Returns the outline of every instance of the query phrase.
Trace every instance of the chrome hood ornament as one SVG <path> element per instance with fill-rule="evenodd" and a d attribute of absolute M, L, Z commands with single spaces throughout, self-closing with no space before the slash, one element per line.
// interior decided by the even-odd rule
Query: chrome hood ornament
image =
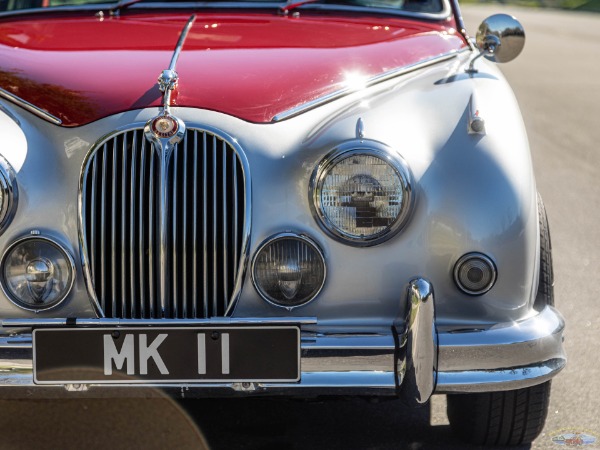
<path fill-rule="evenodd" d="M 154 144 L 155 148 L 162 153 L 168 153 L 172 149 L 173 145 L 181 141 L 185 132 L 185 124 L 179 119 L 170 114 L 171 96 L 178 83 L 179 77 L 175 69 L 182 48 L 188 33 L 197 16 L 192 15 L 183 29 L 177 43 L 168 69 L 162 71 L 157 80 L 160 91 L 163 92 L 163 101 L 162 110 L 159 115 L 149 121 L 145 127 L 145 134 L 147 139 Z"/>
<path fill-rule="evenodd" d="M 163 317 L 168 315 L 167 307 L 170 293 L 168 287 L 170 283 L 168 272 L 168 257 L 169 251 L 167 218 L 170 210 L 170 200 L 167 194 L 168 186 L 170 156 L 177 146 L 184 138 L 186 127 L 184 122 L 170 113 L 171 99 L 172 92 L 176 89 L 178 81 L 178 75 L 175 69 L 178 58 L 188 33 L 196 17 L 192 15 L 183 29 L 175 49 L 168 69 L 162 71 L 158 79 L 159 88 L 163 95 L 163 101 L 162 110 L 158 115 L 147 122 L 144 128 L 145 137 L 152 145 L 153 151 L 159 155 L 159 204 L 158 208 L 160 243 L 160 253 L 159 257 L 160 271 L 159 283 L 161 308 Z"/>

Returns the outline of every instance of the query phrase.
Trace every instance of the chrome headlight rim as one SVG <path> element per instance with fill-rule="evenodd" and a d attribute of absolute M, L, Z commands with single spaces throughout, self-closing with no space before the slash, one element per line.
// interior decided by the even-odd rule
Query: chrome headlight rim
<path fill-rule="evenodd" d="M 18 201 L 18 191 L 16 173 L 8 161 L 0 154 L 0 189 L 4 198 L 2 204 L 7 206 L 0 208 L 0 234 L 3 233 L 11 222 L 16 212 Z"/>
<path fill-rule="evenodd" d="M 12 242 L 5 250 L 0 260 L 0 288 L 9 301 L 19 308 L 26 311 L 38 313 L 43 311 L 47 311 L 56 308 L 62 304 L 72 291 L 75 282 L 76 274 L 76 268 L 74 258 L 64 245 L 57 240 L 49 236 L 32 233 L 21 237 Z M 7 287 L 4 272 L 5 263 L 7 258 L 15 247 L 29 240 L 36 241 L 43 241 L 53 246 L 63 254 L 68 265 L 70 273 L 69 281 L 62 295 L 47 306 L 42 306 L 34 308 L 14 296 Z"/>
<path fill-rule="evenodd" d="M 367 247 L 377 245 L 391 239 L 406 226 L 414 209 L 415 198 L 413 187 L 414 183 L 411 170 L 402 156 L 390 147 L 380 142 L 367 140 L 352 140 L 344 143 L 334 148 L 326 157 L 322 159 L 314 170 L 310 180 L 309 189 L 310 205 L 314 218 L 324 232 L 336 240 L 345 244 L 360 247 Z M 337 227 L 331 222 L 323 211 L 321 196 L 322 185 L 328 173 L 336 164 L 354 155 L 365 155 L 378 158 L 389 164 L 395 171 L 402 183 L 402 194 L 403 202 L 400 213 L 389 227 L 375 234 L 360 238 L 344 232 Z"/>
<path fill-rule="evenodd" d="M 264 300 L 269 304 L 276 307 L 285 309 L 289 311 L 306 306 L 313 302 L 319 295 L 323 288 L 327 279 L 327 268 L 324 253 L 316 242 L 308 236 L 304 234 L 291 232 L 287 231 L 272 235 L 266 239 L 259 245 L 252 258 L 251 271 L 251 277 L 253 285 L 256 291 L 260 296 Z M 323 280 L 318 288 L 309 299 L 302 303 L 297 305 L 283 305 L 272 299 L 261 289 L 256 280 L 255 272 L 257 259 L 263 249 L 277 241 L 285 239 L 296 239 L 310 246 L 317 254 L 321 261 L 323 268 Z"/>

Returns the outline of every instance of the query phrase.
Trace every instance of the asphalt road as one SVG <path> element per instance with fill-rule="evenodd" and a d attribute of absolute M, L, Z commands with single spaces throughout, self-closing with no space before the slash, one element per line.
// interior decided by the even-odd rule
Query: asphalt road
<path fill-rule="evenodd" d="M 550 411 L 545 430 L 533 445 L 533 449 L 560 449 L 551 439 L 564 429 L 586 432 L 600 438 L 600 369 L 598 350 L 600 339 L 600 288 L 598 268 L 600 264 L 600 64 L 600 16 L 495 6 L 466 6 L 463 12 L 470 32 L 474 34 L 481 19 L 495 12 L 509 12 L 518 17 L 526 28 L 527 45 L 519 59 L 502 66 L 520 102 L 530 138 L 539 190 L 544 198 L 551 223 L 556 277 L 556 300 L 568 323 L 565 343 L 569 358 L 568 367 L 554 380 Z M 444 396 L 436 396 L 429 409 L 406 410 L 396 401 L 370 403 L 365 401 L 295 402 L 272 400 L 215 400 L 176 403 L 168 399 L 134 400 L 0 401 L 0 449 L 83 448 L 142 448 L 147 449 L 186 448 L 205 448 L 222 449 L 464 449 L 468 448 L 451 435 L 445 415 Z M 599 444 L 584 448 L 600 448 Z"/>

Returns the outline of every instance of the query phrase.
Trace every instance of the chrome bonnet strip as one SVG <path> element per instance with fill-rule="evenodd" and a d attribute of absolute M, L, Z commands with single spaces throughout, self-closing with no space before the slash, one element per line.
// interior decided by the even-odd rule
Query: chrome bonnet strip
<path fill-rule="evenodd" d="M 271 122 L 279 122 L 301 114 L 346 96 L 360 91 L 375 85 L 410 73 L 427 67 L 447 61 L 456 57 L 460 54 L 466 51 L 470 51 L 470 47 L 466 47 L 458 51 L 454 50 L 448 53 L 426 59 L 417 63 L 412 64 L 387 71 L 367 79 L 359 87 L 347 87 L 333 92 L 278 114 L 272 118 Z"/>
<path fill-rule="evenodd" d="M 47 121 L 52 123 L 56 125 L 61 125 L 62 121 L 58 118 L 44 110 L 32 104 L 9 92 L 1 88 L 0 89 L 0 96 L 22 108 Z"/>

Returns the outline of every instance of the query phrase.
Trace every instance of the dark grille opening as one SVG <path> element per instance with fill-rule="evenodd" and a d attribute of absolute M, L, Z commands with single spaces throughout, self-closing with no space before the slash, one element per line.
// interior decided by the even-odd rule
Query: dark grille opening
<path fill-rule="evenodd" d="M 160 236 L 160 159 L 140 129 L 124 132 L 111 138 L 93 151 L 84 169 L 82 188 L 83 239 L 86 247 L 85 260 L 89 262 L 91 286 L 106 317 L 118 318 L 206 318 L 225 315 L 234 294 L 242 252 L 245 224 L 245 195 L 243 165 L 232 146 L 214 134 L 200 130 L 188 130 L 183 141 L 176 146 L 169 159 L 167 182 L 166 235 L 166 278 L 165 295 L 161 295 Z"/>

